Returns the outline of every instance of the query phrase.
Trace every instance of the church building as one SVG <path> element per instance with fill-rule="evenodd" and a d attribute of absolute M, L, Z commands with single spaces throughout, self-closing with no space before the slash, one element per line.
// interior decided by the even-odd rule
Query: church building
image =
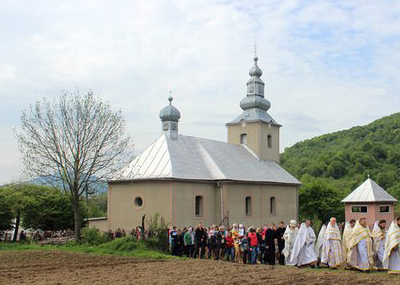
<path fill-rule="evenodd" d="M 242 113 L 236 118 L 226 124 L 228 133 L 228 142 L 183 135 L 179 133 L 180 111 L 172 105 L 173 97 L 168 98 L 169 104 L 159 112 L 163 134 L 138 156 L 114 179 L 108 182 L 108 218 L 91 220 L 88 226 L 114 230 L 118 228 L 131 229 L 141 224 L 141 218 L 146 213 L 146 220 L 158 213 L 162 216 L 169 225 L 179 227 L 194 226 L 201 221 L 204 225 L 242 223 L 246 226 L 260 226 L 266 223 L 283 221 L 287 223 L 292 219 L 298 219 L 298 190 L 301 183 L 279 165 L 279 134 L 281 126 L 268 113 L 271 104 L 264 96 L 265 85 L 261 78 L 262 72 L 257 63 L 259 58 L 255 57 L 253 66 L 249 72 L 250 78 L 247 83 L 247 95 L 240 103 Z"/>

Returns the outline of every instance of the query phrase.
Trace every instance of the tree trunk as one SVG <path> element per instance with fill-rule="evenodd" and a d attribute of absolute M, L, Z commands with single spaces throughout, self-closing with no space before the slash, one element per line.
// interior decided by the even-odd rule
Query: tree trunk
<path fill-rule="evenodd" d="M 77 243 L 80 239 L 81 229 L 81 215 L 80 210 L 79 195 L 78 197 L 74 197 L 73 203 L 74 215 L 74 239 Z"/>
<path fill-rule="evenodd" d="M 18 231 L 19 233 L 20 217 L 20 211 L 17 212 L 15 227 L 13 239 L 14 244 L 17 241 Z"/>

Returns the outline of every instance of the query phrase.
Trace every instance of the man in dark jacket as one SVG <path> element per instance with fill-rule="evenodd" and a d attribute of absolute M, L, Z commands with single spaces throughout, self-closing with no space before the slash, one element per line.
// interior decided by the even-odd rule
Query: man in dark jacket
<path fill-rule="evenodd" d="M 285 241 L 283 237 L 284 233 L 286 229 L 284 224 L 285 223 L 281 221 L 279 224 L 279 226 L 276 231 L 276 236 L 278 244 L 279 260 L 279 264 L 283 265 L 285 264 L 284 260 L 285 258 L 282 252 L 285 246 Z"/>
<path fill-rule="evenodd" d="M 275 224 L 271 223 L 270 227 L 266 230 L 265 239 L 266 244 L 266 248 L 264 256 L 264 263 L 266 264 L 275 265 L 275 249 L 276 251 L 275 244 L 276 232 L 275 228 Z"/>
<path fill-rule="evenodd" d="M 199 250 L 200 252 L 200 258 L 203 259 L 204 257 L 206 241 L 207 241 L 207 235 L 205 230 L 203 227 L 202 223 L 199 223 L 195 231 L 195 253 L 194 258 L 197 258 L 197 255 L 199 255 Z"/>
<path fill-rule="evenodd" d="M 183 235 L 181 230 L 179 229 L 178 228 L 175 239 L 176 247 L 176 255 L 180 257 L 182 256 L 183 249 L 184 243 Z"/>
<path fill-rule="evenodd" d="M 175 225 L 170 233 L 171 249 L 172 256 L 173 255 L 178 255 L 178 251 L 177 236 L 177 231 Z"/>

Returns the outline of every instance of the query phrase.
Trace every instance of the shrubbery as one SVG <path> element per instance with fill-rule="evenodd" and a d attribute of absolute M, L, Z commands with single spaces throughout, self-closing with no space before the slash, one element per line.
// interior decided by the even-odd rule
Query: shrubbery
<path fill-rule="evenodd" d="M 109 241 L 108 236 L 106 233 L 102 233 L 101 231 L 96 228 L 84 228 L 82 231 L 82 242 L 86 244 L 93 245 L 99 245 L 101 244 Z"/>
<path fill-rule="evenodd" d="M 152 249 L 159 250 L 166 252 L 169 250 L 168 231 L 168 226 L 165 222 L 164 218 L 159 214 L 161 213 L 157 213 L 152 217 L 150 217 L 150 221 L 148 221 L 148 234 L 149 238 L 146 241 L 148 247 Z"/>
<path fill-rule="evenodd" d="M 114 240 L 106 244 L 100 245 L 99 248 L 106 248 L 112 251 L 132 251 L 142 247 L 145 248 L 145 245 L 141 246 L 139 241 L 138 243 L 133 237 L 122 237 Z"/>

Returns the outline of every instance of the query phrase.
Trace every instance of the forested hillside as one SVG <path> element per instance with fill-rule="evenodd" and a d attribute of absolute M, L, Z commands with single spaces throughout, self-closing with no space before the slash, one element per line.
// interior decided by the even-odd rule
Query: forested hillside
<path fill-rule="evenodd" d="M 281 165 L 304 184 L 300 192 L 300 211 L 302 216 L 313 213 L 322 219 L 321 215 L 315 214 L 321 205 L 309 205 L 308 201 L 315 200 L 315 195 L 319 195 L 322 204 L 326 203 L 330 213 L 340 216 L 342 211 L 342 205 L 338 202 L 365 180 L 369 174 L 371 178 L 396 198 L 400 200 L 400 112 L 380 119 L 364 126 L 359 126 L 346 130 L 324 135 L 300 142 L 285 150 L 281 157 Z"/>

